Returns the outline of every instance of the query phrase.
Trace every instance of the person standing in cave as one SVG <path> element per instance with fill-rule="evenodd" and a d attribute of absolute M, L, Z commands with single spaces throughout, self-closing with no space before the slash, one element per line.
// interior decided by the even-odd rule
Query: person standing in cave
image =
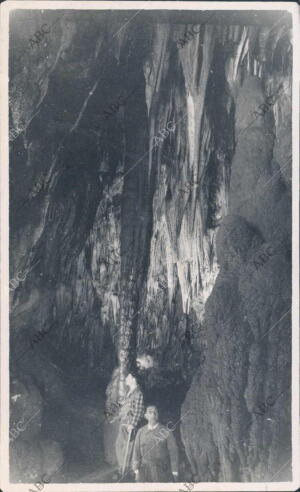
<path fill-rule="evenodd" d="M 154 359 L 153 354 L 151 351 L 147 350 L 142 350 L 142 351 L 138 353 L 136 360 L 136 364 L 139 371 L 141 373 L 150 369 L 155 368 L 157 367 L 157 363 Z"/>
<path fill-rule="evenodd" d="M 119 431 L 116 442 L 116 452 L 118 463 L 119 471 L 120 475 L 130 464 L 130 457 L 132 453 L 133 445 L 135 436 L 138 426 L 144 415 L 144 402 L 143 395 L 138 384 L 136 377 L 129 373 L 125 380 L 126 385 L 129 389 L 122 401 L 122 405 L 120 409 L 118 417 L 120 421 Z"/>
<path fill-rule="evenodd" d="M 170 429 L 159 423 L 157 406 L 152 405 L 147 407 L 145 415 L 148 424 L 138 430 L 135 442 L 132 463 L 134 473 L 137 481 L 142 482 L 169 482 L 176 481 L 178 474 L 178 450 L 175 439 Z"/>

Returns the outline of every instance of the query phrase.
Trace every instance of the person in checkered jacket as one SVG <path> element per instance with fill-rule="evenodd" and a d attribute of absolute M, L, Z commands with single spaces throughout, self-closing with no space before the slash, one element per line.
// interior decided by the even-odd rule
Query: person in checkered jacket
<path fill-rule="evenodd" d="M 132 451 L 133 445 L 136 432 L 140 423 L 143 418 L 145 409 L 144 406 L 144 398 L 136 379 L 132 374 L 128 374 L 125 380 L 126 384 L 129 388 L 129 389 L 122 401 L 122 405 L 120 409 L 119 416 L 120 424 L 118 436 L 116 442 L 116 453 L 120 472 L 122 470 L 124 463 L 129 433 L 131 433 L 131 437 L 129 445 L 127 464 L 129 468 L 130 458 Z"/>

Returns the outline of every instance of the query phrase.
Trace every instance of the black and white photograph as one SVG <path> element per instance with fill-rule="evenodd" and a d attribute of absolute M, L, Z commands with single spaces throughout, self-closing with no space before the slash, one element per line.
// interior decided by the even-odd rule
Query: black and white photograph
<path fill-rule="evenodd" d="M 2 492 L 163 491 L 294 491 L 299 488 L 299 99 L 299 8 L 296 2 L 10 1 L 1 4 L 1 482 Z"/>

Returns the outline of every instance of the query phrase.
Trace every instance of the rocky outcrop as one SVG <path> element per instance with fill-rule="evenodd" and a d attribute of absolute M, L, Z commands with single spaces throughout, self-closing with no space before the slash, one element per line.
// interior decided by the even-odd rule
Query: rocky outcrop
<path fill-rule="evenodd" d="M 236 97 L 235 125 L 237 142 L 231 168 L 228 214 L 223 221 L 217 234 L 217 254 L 220 266 L 220 271 L 210 297 L 205 306 L 203 345 L 205 349 L 205 359 L 192 383 L 181 413 L 190 412 L 182 424 L 182 436 L 195 475 L 205 480 L 236 481 L 277 481 L 290 479 L 291 435 L 290 419 L 291 351 L 291 213 L 290 187 L 283 169 L 290 168 L 291 162 L 287 155 L 281 157 L 279 164 L 276 158 L 281 141 L 289 138 L 283 128 L 274 121 L 273 111 L 258 117 L 251 123 L 251 114 L 265 98 L 260 80 L 256 77 L 247 77 Z M 276 111 L 286 113 L 288 105 L 288 92 L 276 102 Z M 277 134 L 286 136 L 277 140 Z"/>

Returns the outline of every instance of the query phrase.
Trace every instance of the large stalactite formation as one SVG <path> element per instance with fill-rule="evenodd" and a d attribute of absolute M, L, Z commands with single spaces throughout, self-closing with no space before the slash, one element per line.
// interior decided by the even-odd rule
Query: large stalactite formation
<path fill-rule="evenodd" d="M 65 478 L 74 479 L 77 469 L 100 466 L 108 452 L 102 438 L 106 423 L 97 424 L 105 403 L 105 390 L 115 368 L 121 364 L 121 376 L 134 362 L 137 352 L 149 348 L 155 352 L 156 372 L 170 375 L 167 382 L 152 382 L 151 391 L 164 394 L 165 384 L 182 388 L 178 400 L 167 399 L 162 415 L 182 418 L 180 436 L 186 469 L 201 481 L 269 481 L 290 457 L 290 380 L 291 214 L 291 28 L 289 14 L 269 15 L 264 25 L 258 25 L 249 14 L 241 22 L 217 13 L 206 23 L 204 13 L 185 20 L 148 22 L 146 13 L 142 13 L 115 35 L 125 22 L 125 13 L 116 17 L 112 13 L 55 11 L 41 13 L 16 11 L 11 18 L 10 83 L 10 151 L 10 278 L 28 267 L 32 269 L 11 293 L 11 392 L 20 396 L 11 400 L 11 423 L 40 411 L 20 437 L 12 443 L 13 480 L 28 481 L 55 470 L 66 457 L 73 464 Z M 51 31 L 39 45 L 29 46 L 28 24 L 33 32 L 46 22 Z M 282 396 L 260 417 L 254 411 L 258 404 L 283 392 Z M 43 340 L 28 349 L 30 339 L 39 329 L 50 330 Z M 123 105 L 112 111 L 108 108 L 122 96 Z"/>

